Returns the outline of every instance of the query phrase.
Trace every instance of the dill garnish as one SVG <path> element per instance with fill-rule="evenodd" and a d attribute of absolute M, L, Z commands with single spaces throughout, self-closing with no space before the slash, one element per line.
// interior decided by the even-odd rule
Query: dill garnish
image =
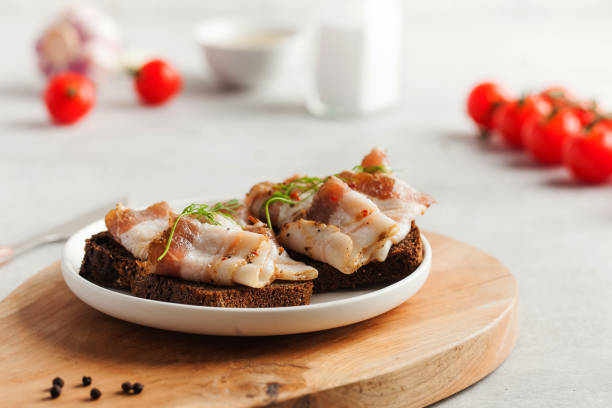
<path fill-rule="evenodd" d="M 294 205 L 303 199 L 306 199 L 318 191 L 320 185 L 327 180 L 315 177 L 300 177 L 285 183 L 276 184 L 272 187 L 274 191 L 264 204 L 267 224 L 270 229 L 273 229 L 269 211 L 270 204 L 277 202 L 281 202 L 287 204 Z M 298 194 L 310 192 L 312 193 L 303 198 Z"/>
<path fill-rule="evenodd" d="M 240 206 L 239 200 L 229 200 L 231 201 L 217 203 L 212 207 L 206 204 L 193 203 L 183 209 L 182 211 L 176 219 L 173 225 L 164 251 L 157 259 L 157 261 L 161 261 L 168 252 L 177 226 L 180 219 L 185 216 L 195 216 L 195 218 L 200 219 L 204 218 L 205 221 L 213 225 L 221 225 L 215 220 L 214 216 L 217 214 L 233 219 L 232 213 Z"/>
<path fill-rule="evenodd" d="M 353 167 L 352 171 L 359 173 L 359 172 L 372 173 L 382 172 L 383 173 L 388 173 L 392 172 L 386 167 L 381 165 L 371 166 L 364 167 L 360 165 L 358 165 Z"/>

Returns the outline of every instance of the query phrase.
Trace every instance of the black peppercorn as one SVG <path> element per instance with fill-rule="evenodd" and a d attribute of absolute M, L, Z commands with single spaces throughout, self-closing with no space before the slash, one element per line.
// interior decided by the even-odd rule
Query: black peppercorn
<path fill-rule="evenodd" d="M 83 386 L 87 386 L 91 385 L 92 381 L 91 377 L 87 376 L 83 376 L 82 378 L 82 382 Z"/>
<path fill-rule="evenodd" d="M 134 394 L 138 394 L 141 393 L 144 387 L 144 385 L 140 383 L 136 382 L 138 383 L 134 383 L 133 387 L 132 387 Z"/>
<path fill-rule="evenodd" d="M 56 398 L 61 394 L 61 387 L 57 386 L 59 385 L 54 385 L 54 386 L 50 388 L 50 392 L 51 398 L 55 399 Z"/>
<path fill-rule="evenodd" d="M 93 388 L 90 393 L 91 399 L 93 400 L 97 400 L 101 395 L 102 394 L 99 389 L 95 388 Z"/>
<path fill-rule="evenodd" d="M 128 393 L 132 390 L 132 384 L 129 382 L 125 382 L 121 384 L 121 389 L 122 387 L 123 392 Z"/>
<path fill-rule="evenodd" d="M 54 386 L 58 386 L 60 388 L 64 386 L 64 380 L 62 378 L 58 377 L 57 377 L 53 379 L 52 383 Z"/>

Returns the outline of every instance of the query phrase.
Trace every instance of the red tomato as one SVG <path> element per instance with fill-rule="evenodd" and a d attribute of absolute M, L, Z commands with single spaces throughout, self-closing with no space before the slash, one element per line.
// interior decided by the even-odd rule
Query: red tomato
<path fill-rule="evenodd" d="M 542 91 L 540 95 L 547 99 L 549 102 L 555 106 L 564 107 L 569 106 L 574 102 L 575 98 L 572 93 L 565 88 L 560 86 L 551 86 Z"/>
<path fill-rule="evenodd" d="M 587 102 L 582 102 L 578 103 L 578 106 L 574 108 L 581 121 L 582 125 L 586 126 L 590 124 L 596 120 L 601 114 L 597 107 L 597 103 L 594 101 Z"/>
<path fill-rule="evenodd" d="M 596 124 L 585 134 L 568 141 L 564 149 L 563 159 L 565 164 L 571 171 L 577 179 L 589 183 L 598 183 L 606 181 L 612 174 L 612 121 L 606 120 Z"/>
<path fill-rule="evenodd" d="M 583 127 L 593 122 L 597 117 L 599 115 L 596 101 L 580 101 L 569 91 L 565 88 L 560 86 L 552 86 L 542 91 L 540 94 L 550 102 L 553 106 L 561 108 L 562 107 L 573 107 L 580 118 Z"/>
<path fill-rule="evenodd" d="M 148 62 L 144 65 L 136 72 L 134 82 L 135 88 L 140 96 L 140 100 L 145 104 L 156 105 L 165 103 L 180 91 L 182 85 L 182 81 L 180 75 L 174 68 L 164 61 L 156 59 Z"/>
<path fill-rule="evenodd" d="M 508 91 L 495 83 L 489 82 L 484 82 L 473 88 L 468 97 L 467 104 L 467 111 L 469 115 L 479 127 L 485 130 L 490 130 L 493 124 L 492 121 L 493 115 L 497 108 L 510 100 L 510 95 Z"/>
<path fill-rule="evenodd" d="M 78 73 L 67 72 L 58 74 L 51 78 L 44 93 L 44 99 L 48 112 L 55 123 L 60 124 L 70 124 L 76 122 L 89 112 L 94 104 L 96 91 L 94 85 L 90 80 Z"/>
<path fill-rule="evenodd" d="M 572 108 L 561 108 L 558 112 L 554 112 L 551 116 L 538 118 L 534 117 L 525 125 L 522 136 L 524 145 L 526 149 L 533 157 L 537 161 L 544 164 L 562 164 L 563 146 L 570 138 L 577 137 L 582 127 L 579 117 Z"/>
<path fill-rule="evenodd" d="M 531 118 L 538 118 L 548 115 L 552 109 L 551 102 L 539 95 L 529 95 L 516 101 L 510 102 L 500 107 L 495 113 L 493 120 L 495 128 L 511 146 L 518 147 L 522 147 L 522 132 L 525 125 Z"/>

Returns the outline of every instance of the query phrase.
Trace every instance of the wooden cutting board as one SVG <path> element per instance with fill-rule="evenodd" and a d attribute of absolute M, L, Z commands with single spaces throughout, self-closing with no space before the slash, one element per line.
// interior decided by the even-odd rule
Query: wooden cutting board
<path fill-rule="evenodd" d="M 469 386 L 493 371 L 511 352 L 517 337 L 517 285 L 511 273 L 494 258 L 468 245 L 436 234 L 427 233 L 433 248 L 433 263 L 430 277 L 419 293 L 398 308 L 376 318 L 346 327 L 308 334 L 261 338 L 234 338 L 182 334 L 143 327 L 109 317 L 80 302 L 68 289 L 61 277 L 59 263 L 55 263 L 28 280 L 0 304 L 0 405 L 15 407 L 82 406 L 89 398 L 90 388 L 79 386 L 83 375 L 92 376 L 94 385 L 104 393 L 94 406 L 121 407 L 247 407 L 267 405 L 287 407 L 418 407 L 433 403 Z M 146 385 L 142 394 L 126 396 L 120 391 L 123 381 L 138 381 Z M 61 376 L 66 383 L 59 399 L 50 400 L 48 390 L 54 376 Z"/>

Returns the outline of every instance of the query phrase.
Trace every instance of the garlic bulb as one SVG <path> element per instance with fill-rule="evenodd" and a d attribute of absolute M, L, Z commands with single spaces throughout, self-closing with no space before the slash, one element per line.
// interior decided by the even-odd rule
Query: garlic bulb
<path fill-rule="evenodd" d="M 114 21 L 108 16 L 92 5 L 84 4 L 79 4 L 68 9 L 54 22 L 46 29 L 36 43 L 36 50 L 39 67 L 42 73 L 48 76 L 64 71 L 72 71 L 81 73 L 95 80 L 99 80 L 110 72 L 117 71 L 120 67 L 121 40 L 119 31 Z"/>

